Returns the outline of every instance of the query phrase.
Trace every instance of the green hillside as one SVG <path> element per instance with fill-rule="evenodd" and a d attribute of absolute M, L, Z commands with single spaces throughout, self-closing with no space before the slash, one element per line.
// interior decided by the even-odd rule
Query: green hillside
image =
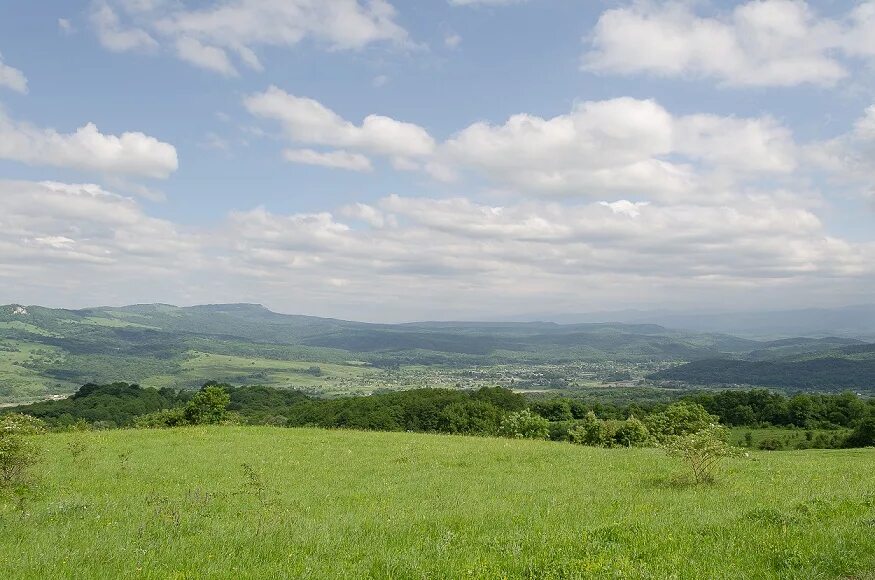
<path fill-rule="evenodd" d="M 64 433 L 40 436 L 46 448 L 29 495 L 0 495 L 0 578 L 96 578 L 119 577 L 172 578 L 652 578 L 871 578 L 875 575 L 875 450 L 756 453 L 729 461 L 717 484 L 691 488 L 673 483 L 680 466 L 655 449 L 601 449 L 546 442 L 449 436 L 255 427 L 203 427 L 179 429 Z"/>
<path fill-rule="evenodd" d="M 183 307 L 154 304 L 71 310 L 16 305 L 0 306 L 0 403 L 31 401 L 69 394 L 83 384 L 122 381 L 155 387 L 194 388 L 208 380 L 295 388 L 316 395 L 360 394 L 421 387 L 473 387 L 495 385 L 538 392 L 591 389 L 615 382 L 626 388 L 649 374 L 683 362 L 726 358 L 769 361 L 816 356 L 821 352 L 853 361 L 867 357 L 871 346 L 849 338 L 797 339 L 761 342 L 719 334 L 705 334 L 677 331 L 651 324 L 590 323 L 586 324 L 450 322 L 374 324 L 275 313 L 259 305 L 236 304 Z M 798 388 L 820 388 L 817 383 L 801 383 Z"/>
<path fill-rule="evenodd" d="M 526 377 L 536 365 L 567 365 L 571 363 L 614 361 L 632 364 L 705 358 L 726 351 L 749 350 L 760 344 L 722 335 L 680 333 L 653 325 L 521 323 L 429 323 L 381 325 L 274 313 L 259 305 L 240 304 L 179 307 L 159 304 L 73 310 L 13 305 L 0 307 L 0 402 L 35 400 L 58 394 L 68 394 L 84 383 L 134 382 L 153 387 L 193 388 L 208 380 L 293 387 L 317 394 L 350 394 L 386 389 L 467 384 L 474 376 L 457 370 L 499 365 L 526 365 L 524 369 L 500 369 L 487 376 L 477 374 L 477 380 L 519 382 L 540 386 Z M 548 369 L 561 386 L 616 374 L 617 368 Z M 543 377 L 545 368 L 534 373 Z"/>
<path fill-rule="evenodd" d="M 649 375 L 649 379 L 657 381 L 676 381 L 694 385 L 753 385 L 780 389 L 834 391 L 851 390 L 875 394 L 875 358 L 859 359 L 829 355 L 815 358 L 807 358 L 800 360 L 755 361 L 720 359 L 695 361 Z"/>

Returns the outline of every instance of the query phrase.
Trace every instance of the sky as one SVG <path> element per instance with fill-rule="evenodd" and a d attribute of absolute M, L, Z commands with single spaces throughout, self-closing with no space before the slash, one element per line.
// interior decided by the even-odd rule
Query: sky
<path fill-rule="evenodd" d="M 276 311 L 374 321 L 519 318 L 529 313 L 588 312 L 625 309 L 718 310 L 824 307 L 873 302 L 875 256 L 875 1 L 779 0 L 720 1 L 434 0 L 45 0 L 0 3 L 0 302 L 72 308 L 157 302 L 179 304 L 258 302 Z"/>

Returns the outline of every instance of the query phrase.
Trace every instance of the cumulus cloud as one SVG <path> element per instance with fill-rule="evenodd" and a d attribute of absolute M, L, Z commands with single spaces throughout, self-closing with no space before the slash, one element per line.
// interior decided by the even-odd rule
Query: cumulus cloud
<path fill-rule="evenodd" d="M 462 42 L 462 38 L 459 34 L 452 33 L 448 34 L 444 37 L 444 45 L 449 48 L 452 49 L 458 48 Z"/>
<path fill-rule="evenodd" d="M 368 115 L 359 126 L 347 120 L 314 99 L 296 96 L 272 86 L 266 92 L 251 95 L 245 99 L 244 105 L 251 114 L 267 119 L 278 121 L 289 139 L 296 143 L 351 149 L 378 155 L 404 158 L 426 156 L 434 152 L 435 142 L 425 129 L 415 124 L 403 122 L 381 115 Z"/>
<path fill-rule="evenodd" d="M 797 149 L 790 132 L 771 118 L 742 119 L 707 115 L 674 116 L 655 101 L 620 98 L 611 100 L 579 103 L 570 113 L 547 119 L 527 114 L 514 115 L 503 124 L 475 123 L 456 134 L 440 147 L 441 163 L 477 170 L 495 181 L 527 192 L 590 196 L 619 195 L 663 199 L 677 199 L 701 193 L 701 174 L 703 170 L 729 172 L 734 178 L 744 173 L 788 173 L 795 168 Z"/>
<path fill-rule="evenodd" d="M 0 182 L 4 211 L 0 215 L 0 289 L 26 291 L 33 301 L 55 295 L 61 283 L 73 301 L 84 303 L 161 300 L 194 303 L 247 299 L 268 302 L 283 310 L 363 317 L 362 305 L 369 305 L 368 317 L 426 316 L 430 305 L 445 316 L 468 310 L 481 315 L 502 314 L 542 300 L 563 309 L 588 300 L 611 306 L 634 298 L 646 288 L 649 300 L 694 295 L 705 288 L 725 297 L 735 288 L 776 298 L 791 290 L 797 297 L 826 285 L 834 292 L 854 292 L 873 278 L 874 245 L 832 237 L 812 210 L 778 196 L 736 196 L 731 203 L 710 205 L 649 203 L 625 201 L 564 204 L 534 200 L 503 205 L 484 204 L 465 197 L 437 198 L 390 195 L 371 203 L 355 203 L 330 211 L 284 214 L 261 208 L 231 212 L 225 220 L 193 230 L 150 216 L 133 200 L 87 184 Z"/>
<path fill-rule="evenodd" d="M 753 0 L 735 6 L 731 11 L 710 16 L 702 16 L 693 9 L 694 3 L 672 0 L 644 0 L 628 6 L 604 11 L 590 36 L 591 50 L 584 55 L 583 65 L 586 70 L 611 74 L 631 74 L 644 73 L 667 77 L 685 76 L 711 78 L 729 86 L 791 86 L 803 84 L 830 86 L 849 76 L 847 58 L 875 56 L 871 40 L 875 27 L 875 2 L 864 1 L 840 19 L 823 18 L 803 0 Z"/>
<path fill-rule="evenodd" d="M 4 181 L 0 183 L 0 196 L 3 200 L 4 211 L 0 217 L 0 260 L 5 264 L 16 264 L 27 270 L 43 270 L 50 272 L 54 263 L 112 266 L 107 276 L 136 267 L 135 262 L 154 270 L 173 267 L 172 263 L 196 247 L 191 240 L 187 239 L 169 222 L 147 216 L 134 200 L 108 192 L 95 184 L 70 184 L 54 182 L 26 182 Z"/>
<path fill-rule="evenodd" d="M 91 21 L 101 45 L 114 52 L 122 52 L 136 50 L 152 50 L 159 46 L 157 41 L 144 30 L 132 27 L 124 27 L 121 23 L 118 15 L 114 9 L 104 2 L 96 2 L 93 7 L 90 17 Z"/>
<path fill-rule="evenodd" d="M 132 0 L 105 0 L 95 5 L 91 19 L 102 43 L 108 48 L 116 51 L 157 47 L 168 44 L 174 48 L 178 57 L 189 63 L 229 77 L 236 68 L 229 53 L 249 68 L 261 70 L 262 66 L 255 51 L 262 47 L 290 48 L 308 39 L 331 50 L 359 50 L 377 42 L 407 43 L 407 33 L 396 21 L 395 8 L 385 0 L 335 0 L 328 2 L 309 0 L 215 0 L 195 8 L 172 2 Z"/>
<path fill-rule="evenodd" d="M 284 158 L 288 161 L 296 163 L 321 166 L 354 171 L 371 171 L 373 168 L 369 159 L 363 155 L 340 150 L 325 152 L 321 152 L 310 149 L 286 149 L 283 153 Z"/>
<path fill-rule="evenodd" d="M 224 50 L 213 46 L 206 46 L 196 39 L 189 37 L 182 37 L 177 40 L 176 45 L 177 54 L 180 59 L 202 68 L 230 77 L 238 74 L 236 69 L 231 62 Z"/>
<path fill-rule="evenodd" d="M 480 315 L 505 305 L 530 305 L 533 299 L 568 308 L 583 300 L 620 300 L 633 298 L 645 287 L 651 300 L 712 289 L 724 296 L 734 288 L 776 296 L 790 288 L 799 295 L 825 281 L 844 290 L 872 277 L 873 244 L 854 244 L 828 235 L 819 219 L 811 211 L 773 198 L 740 196 L 733 205 L 663 205 L 623 202 L 572 205 L 530 202 L 507 206 L 482 205 L 466 198 L 438 199 L 393 195 L 373 205 L 356 204 L 342 208 L 337 216 L 331 213 L 279 215 L 260 209 L 235 214 L 227 227 L 236 243 L 228 263 L 245 269 L 269 286 L 285 289 L 316 283 L 321 299 L 354 308 L 359 304 L 392 312 L 422 309 L 433 302 L 445 316 L 463 304 Z M 339 215 L 366 225 L 358 228 L 343 222 Z M 330 279 L 345 281 L 336 287 L 325 282 Z"/>
<path fill-rule="evenodd" d="M 3 57 L 0 53 L 0 87 L 5 87 L 17 92 L 24 94 L 28 93 L 28 83 L 24 74 L 19 70 L 3 62 Z"/>
<path fill-rule="evenodd" d="M 58 18 L 58 27 L 61 32 L 67 35 L 73 34 L 77 31 L 69 19 L 63 18 Z"/>
<path fill-rule="evenodd" d="M 832 180 L 863 186 L 864 195 L 870 195 L 874 184 L 873 175 L 875 168 L 875 105 L 870 105 L 854 123 L 848 132 L 828 140 L 807 145 L 804 151 L 806 158 L 815 166 L 827 172 Z"/>
<path fill-rule="evenodd" d="M 702 195 L 707 188 L 714 199 L 720 199 L 718 188 L 761 175 L 784 176 L 796 170 L 800 152 L 790 130 L 771 117 L 741 118 L 699 114 L 676 117 L 655 101 L 624 98 L 578 103 L 570 113 L 547 118 L 525 113 L 512 116 L 500 125 L 477 121 L 438 144 L 422 126 L 379 115 L 368 115 L 358 126 L 314 99 L 293 95 L 273 86 L 264 92 L 248 96 L 243 103 L 252 115 L 279 122 L 287 137 L 296 144 L 339 148 L 331 157 L 338 167 L 366 167 L 362 158 L 351 161 L 346 150 L 387 157 L 397 171 L 423 171 L 438 181 L 453 182 L 469 171 L 489 179 L 496 186 L 531 195 L 614 196 L 674 199 Z M 308 148 L 305 153 L 294 153 L 290 160 L 331 165 L 323 153 L 317 158 Z"/>
<path fill-rule="evenodd" d="M 472 6 L 479 5 L 494 6 L 514 4 L 522 3 L 529 0 L 449 0 L 449 4 L 457 6 Z"/>
<path fill-rule="evenodd" d="M 74 133 L 64 134 L 49 128 L 44 129 L 13 120 L 0 109 L 0 159 L 7 159 L 33 165 L 42 165 L 71 168 L 79 170 L 153 178 L 166 178 L 178 168 L 176 149 L 171 145 L 139 132 L 126 132 L 118 136 L 102 134 L 92 122 L 77 129 Z"/>

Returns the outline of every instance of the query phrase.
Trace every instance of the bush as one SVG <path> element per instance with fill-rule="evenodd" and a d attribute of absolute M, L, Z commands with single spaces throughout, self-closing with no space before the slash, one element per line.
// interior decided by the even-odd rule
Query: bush
<path fill-rule="evenodd" d="M 438 427 L 441 432 L 449 433 L 486 435 L 495 434 L 499 427 L 500 415 L 500 410 L 488 402 L 477 400 L 469 400 L 448 404 L 439 414 L 438 421 Z"/>
<path fill-rule="evenodd" d="M 650 439 L 649 431 L 643 422 L 634 417 L 624 420 L 599 420 L 591 410 L 582 421 L 569 430 L 569 440 L 578 444 L 593 446 L 611 447 L 622 446 L 626 447 L 646 445 Z"/>
<path fill-rule="evenodd" d="M 618 425 L 612 439 L 615 444 L 628 447 L 645 445 L 650 438 L 649 431 L 643 422 L 633 416 Z"/>
<path fill-rule="evenodd" d="M 0 422 L 0 486 L 7 486 L 21 481 L 27 468 L 39 459 L 40 449 L 32 436 L 45 432 L 44 425 L 42 421 L 28 415 L 16 414 L 5 415 Z"/>
<path fill-rule="evenodd" d="M 193 425 L 222 423 L 226 419 L 227 408 L 230 403 L 230 396 L 226 390 L 217 385 L 207 385 L 194 395 L 185 407 L 183 413 L 188 423 Z"/>
<path fill-rule="evenodd" d="M 507 437 L 522 439 L 547 439 L 549 435 L 549 421 L 525 408 L 524 410 L 506 415 L 501 422 L 499 433 Z"/>
<path fill-rule="evenodd" d="M 651 435 L 658 443 L 663 443 L 674 437 L 689 435 L 707 429 L 710 425 L 717 424 L 719 420 L 716 416 L 709 414 L 704 407 L 696 403 L 682 402 L 670 405 L 664 412 L 650 414 L 645 420 L 645 424 Z"/>
<path fill-rule="evenodd" d="M 863 420 L 848 437 L 844 443 L 844 447 L 850 448 L 855 447 L 862 447 L 875 446 L 875 417 L 870 417 Z"/>
<path fill-rule="evenodd" d="M 784 446 L 780 440 L 774 437 L 770 437 L 762 440 L 758 446 L 760 450 L 774 451 L 783 449 Z"/>
<path fill-rule="evenodd" d="M 570 441 L 577 444 L 593 446 L 602 446 L 602 439 L 601 426 L 603 422 L 598 419 L 593 411 L 589 411 L 583 420 L 578 424 L 569 430 L 569 437 Z"/>
<path fill-rule="evenodd" d="M 181 426 L 189 424 L 184 414 L 184 410 L 180 408 L 174 409 L 166 409 L 135 418 L 135 428 L 163 428 Z"/>
<path fill-rule="evenodd" d="M 669 456 L 677 457 L 683 460 L 690 469 L 693 477 L 693 483 L 698 484 L 713 482 L 720 462 L 723 458 L 737 454 L 737 450 L 728 443 L 729 430 L 725 427 L 716 424 L 712 424 L 695 433 L 670 437 L 663 443 L 663 447 Z"/>

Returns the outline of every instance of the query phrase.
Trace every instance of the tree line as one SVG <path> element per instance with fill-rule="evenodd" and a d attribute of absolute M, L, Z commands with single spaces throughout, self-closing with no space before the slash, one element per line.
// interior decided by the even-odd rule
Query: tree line
<path fill-rule="evenodd" d="M 700 429 L 711 423 L 733 426 L 851 430 L 849 438 L 833 439 L 836 445 L 875 446 L 875 401 L 849 393 L 784 395 L 762 389 L 703 392 L 687 395 L 673 403 L 635 403 L 625 404 L 585 402 L 568 398 L 532 399 L 503 387 L 486 387 L 475 390 L 434 389 L 430 388 L 330 399 L 314 398 L 297 391 L 258 386 L 235 386 L 210 382 L 199 391 L 145 388 L 131 384 L 85 385 L 68 399 L 36 403 L 7 410 L 38 417 L 51 429 L 179 426 L 220 420 L 205 421 L 210 405 L 222 404 L 221 421 L 299 427 L 305 426 L 367 430 L 431 432 L 474 435 L 499 435 L 541 438 L 604 446 L 640 445 L 661 438 L 661 434 Z"/>

